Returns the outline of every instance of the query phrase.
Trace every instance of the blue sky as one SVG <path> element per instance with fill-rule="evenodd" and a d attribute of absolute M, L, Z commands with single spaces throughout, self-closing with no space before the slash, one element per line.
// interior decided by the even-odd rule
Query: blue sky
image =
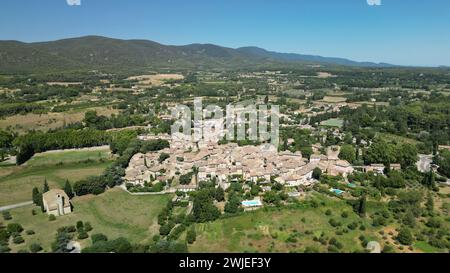
<path fill-rule="evenodd" d="M 132 39 L 148 39 L 167 44 L 211 43 L 232 47 L 253 45 L 280 52 L 289 52 L 348 58 L 361 61 L 387 62 L 396 64 L 433 66 L 440 65 L 450 65 L 450 0 L 383 0 L 380 6 L 369 6 L 366 0 L 108 0 L 81 0 L 81 6 L 69 6 L 65 0 L 2 0 L 0 11 L 0 40 L 43 41 L 87 35 L 99 35 L 117 38 Z"/>

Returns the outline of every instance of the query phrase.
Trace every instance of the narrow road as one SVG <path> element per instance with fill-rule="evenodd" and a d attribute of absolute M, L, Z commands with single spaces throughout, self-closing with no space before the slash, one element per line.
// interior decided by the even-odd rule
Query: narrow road
<path fill-rule="evenodd" d="M 13 209 L 27 206 L 30 206 L 34 203 L 31 201 L 27 201 L 29 202 L 26 202 L 10 205 L 5 206 L 1 207 L 0 208 L 0 212 L 9 210 Z"/>

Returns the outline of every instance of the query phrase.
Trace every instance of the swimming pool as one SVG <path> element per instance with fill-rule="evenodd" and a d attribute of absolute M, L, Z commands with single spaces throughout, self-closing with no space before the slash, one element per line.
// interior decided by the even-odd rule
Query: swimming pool
<path fill-rule="evenodd" d="M 242 201 L 242 205 L 245 207 L 257 207 L 262 206 L 262 204 L 260 200 L 245 200 L 247 201 Z"/>
<path fill-rule="evenodd" d="M 341 195 L 346 192 L 343 191 L 338 189 L 331 189 L 330 191 L 338 195 Z"/>

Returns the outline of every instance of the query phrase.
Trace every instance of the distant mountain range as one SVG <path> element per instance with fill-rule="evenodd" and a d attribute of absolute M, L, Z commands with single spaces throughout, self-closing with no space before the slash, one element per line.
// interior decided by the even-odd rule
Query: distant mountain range
<path fill-rule="evenodd" d="M 85 69 L 99 69 L 104 68 L 121 70 L 125 69 L 168 68 L 216 68 L 239 67 L 251 67 L 256 65 L 292 63 L 353 66 L 358 67 L 390 67 L 394 65 L 383 63 L 359 62 L 346 59 L 288 53 L 271 52 L 257 47 L 244 47 L 235 49 L 209 44 L 193 44 L 182 46 L 173 46 L 160 44 L 156 42 L 145 40 L 124 40 L 95 36 L 85 36 L 87 37 L 74 38 L 47 42 L 25 43 L 17 41 L 0 41 L 0 73 L 22 72 L 27 73 L 42 71 L 63 71 Z"/>

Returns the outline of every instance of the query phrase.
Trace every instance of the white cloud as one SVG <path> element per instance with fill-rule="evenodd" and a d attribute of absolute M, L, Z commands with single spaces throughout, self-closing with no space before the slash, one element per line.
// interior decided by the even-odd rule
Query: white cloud
<path fill-rule="evenodd" d="M 367 4 L 371 6 L 380 6 L 381 4 L 381 0 L 367 0 Z"/>
<path fill-rule="evenodd" d="M 66 0 L 67 4 L 71 6 L 80 6 L 81 4 L 81 0 Z"/>

